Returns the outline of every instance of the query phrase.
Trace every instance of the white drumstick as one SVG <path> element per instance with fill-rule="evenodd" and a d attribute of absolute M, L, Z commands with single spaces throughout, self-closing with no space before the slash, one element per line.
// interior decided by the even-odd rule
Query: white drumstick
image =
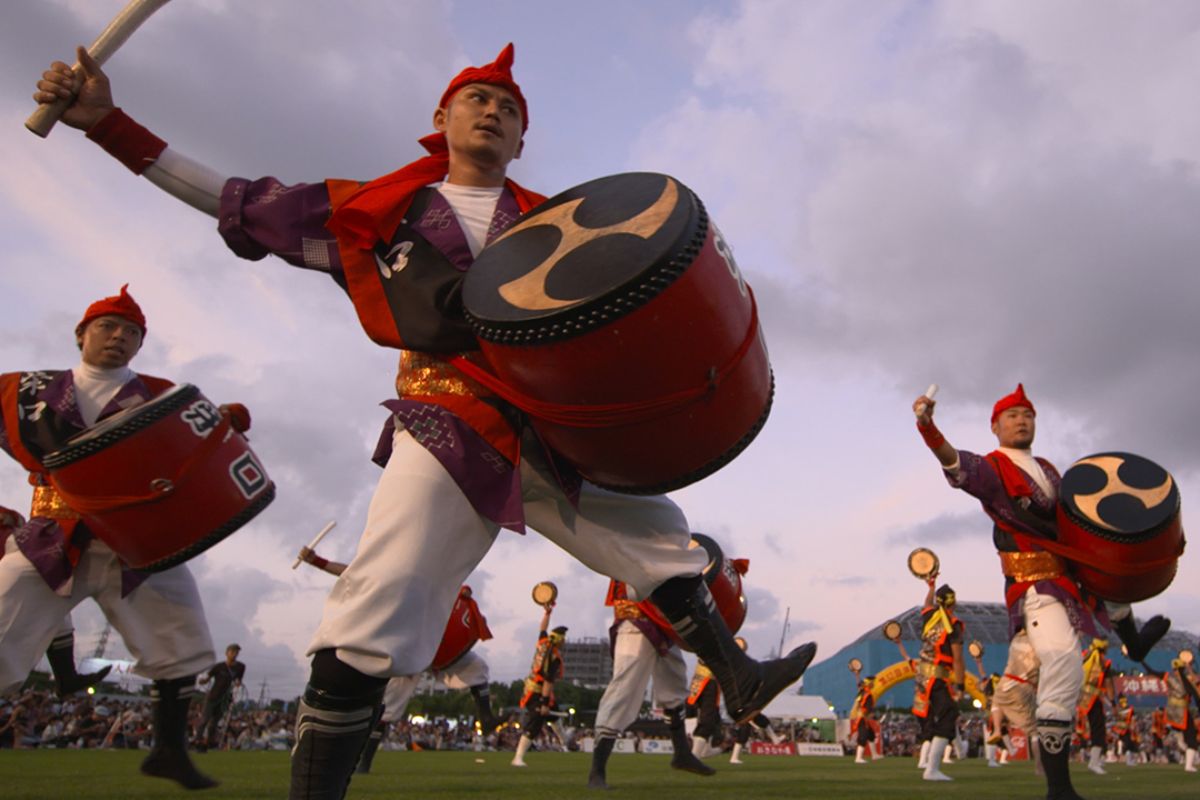
<path fill-rule="evenodd" d="M 335 527 L 337 521 L 329 521 L 307 546 L 307 549 L 314 550 L 327 533 Z M 298 555 L 292 567 L 293 570 L 297 569 L 303 559 Z"/>
<path fill-rule="evenodd" d="M 112 55 L 145 20 L 169 0 L 131 0 L 100 34 L 87 51 L 101 65 Z M 42 137 L 46 137 L 73 99 L 58 99 L 53 103 L 41 105 L 28 119 L 25 124 L 30 131 Z M 74 70 L 79 74 L 82 68 L 76 63 Z"/>
<path fill-rule="evenodd" d="M 939 386 L 935 383 L 931 383 L 923 396 L 929 400 L 933 400 L 939 388 Z M 918 418 L 924 414 L 927 406 L 925 403 L 920 403 L 915 409 L 915 414 Z"/>

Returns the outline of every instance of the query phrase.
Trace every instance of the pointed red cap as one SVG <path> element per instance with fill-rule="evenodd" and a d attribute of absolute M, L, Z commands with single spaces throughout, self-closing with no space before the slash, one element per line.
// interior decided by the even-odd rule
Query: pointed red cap
<path fill-rule="evenodd" d="M 997 401 L 994 406 L 991 418 L 991 423 L 994 424 L 1001 413 L 1009 408 L 1018 407 L 1026 407 L 1036 415 L 1036 411 L 1032 403 L 1026 396 L 1023 388 L 1023 384 L 1019 383 L 1015 391 Z"/>
<path fill-rule="evenodd" d="M 461 71 L 450 83 L 443 94 L 439 103 L 439 108 L 447 108 L 454 94 L 467 85 L 474 83 L 481 83 L 499 86 L 509 91 L 517 101 L 522 115 L 522 132 L 527 131 L 529 119 L 526 101 L 518 85 L 513 78 L 511 71 L 514 58 L 514 46 L 509 42 L 493 62 L 480 67 L 469 67 Z"/>
<path fill-rule="evenodd" d="M 76 334 L 80 335 L 88 323 L 97 318 L 110 315 L 117 316 L 132 322 L 139 326 L 144 337 L 146 333 L 146 324 L 145 317 L 140 307 L 127 291 L 128 283 L 121 287 L 119 295 L 104 298 L 93 303 L 89 306 L 76 328 Z"/>

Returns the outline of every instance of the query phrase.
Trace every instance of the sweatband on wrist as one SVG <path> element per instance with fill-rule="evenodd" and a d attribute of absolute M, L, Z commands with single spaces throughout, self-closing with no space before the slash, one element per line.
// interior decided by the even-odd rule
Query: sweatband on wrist
<path fill-rule="evenodd" d="M 313 554 L 309 563 L 320 569 L 324 569 L 328 566 L 329 562 L 327 559 Z"/>
<path fill-rule="evenodd" d="M 140 175 L 153 163 L 167 146 L 167 143 L 133 120 L 117 106 L 86 132 L 87 138 L 99 144 L 103 149 L 122 163 L 135 174 Z"/>
<path fill-rule="evenodd" d="M 928 424 L 917 423 L 917 428 L 927 446 L 932 450 L 936 450 L 946 441 L 944 437 L 933 422 L 930 420 Z"/>

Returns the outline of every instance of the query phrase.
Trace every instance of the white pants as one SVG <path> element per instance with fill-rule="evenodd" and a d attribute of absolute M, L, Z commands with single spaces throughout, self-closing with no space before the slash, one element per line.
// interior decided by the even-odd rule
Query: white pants
<path fill-rule="evenodd" d="M 1039 664 L 1037 655 L 1025 630 L 1020 630 L 1011 641 L 1004 673 L 996 688 L 993 704 L 1011 724 L 1031 735 L 1035 730 L 1037 714 L 1037 703 L 1036 696 L 1039 683 Z"/>
<path fill-rule="evenodd" d="M 449 689 L 466 689 L 481 684 L 487 684 L 489 679 L 489 670 L 486 661 L 476 653 L 469 651 L 444 670 L 433 671 L 434 678 L 442 682 Z M 386 685 L 383 700 L 385 708 L 382 719 L 388 723 L 400 719 L 420 680 L 420 674 L 391 678 Z"/>
<path fill-rule="evenodd" d="M 1061 602 L 1053 596 L 1039 594 L 1030 586 L 1024 597 L 1024 615 L 1027 635 L 1040 664 L 1038 679 L 1036 716 L 1038 720 L 1051 720 L 1068 724 L 1074 722 L 1076 706 L 1083 684 L 1083 671 L 1078 637 Z"/>
<path fill-rule="evenodd" d="M 499 529 L 494 523 L 479 515 L 439 461 L 402 429 L 393 439 L 393 451 L 373 496 L 355 556 L 333 586 L 308 653 L 334 647 L 339 659 L 367 675 L 383 678 L 421 673 L 432 660 L 462 583 L 490 549 Z M 526 523 L 593 570 L 628 583 L 643 597 L 671 577 L 698 575 L 708 560 L 703 548 L 689 549 L 690 531 L 682 511 L 665 496 L 635 496 L 607 491 L 584 482 L 577 510 L 572 507 L 530 441 L 520 465 Z"/>
<path fill-rule="evenodd" d="M 595 726 L 597 732 L 619 735 L 635 720 L 640 709 L 649 681 L 653 678 L 653 703 L 655 707 L 670 708 L 681 706 L 688 696 L 688 676 L 685 662 L 678 648 L 673 646 L 662 657 L 647 638 L 633 623 L 626 620 L 621 622 L 617 630 L 613 656 L 613 676 L 600 701 Z"/>
<path fill-rule="evenodd" d="M 10 538 L 4 558 L 0 560 L 0 694 L 15 690 L 23 683 L 56 634 L 60 633 L 72 608 L 91 596 L 123 639 L 134 660 L 134 673 L 153 680 L 181 678 L 199 673 L 215 662 L 212 642 L 195 581 L 185 564 L 152 575 L 125 598 L 121 598 L 121 571 L 119 559 L 99 540 L 90 541 L 75 570 L 69 596 L 62 596 L 51 590 L 33 565 Z"/>

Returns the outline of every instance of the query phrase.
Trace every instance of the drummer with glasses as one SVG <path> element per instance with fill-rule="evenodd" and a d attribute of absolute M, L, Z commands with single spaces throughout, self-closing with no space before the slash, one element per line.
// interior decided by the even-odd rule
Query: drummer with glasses
<path fill-rule="evenodd" d="M 214 661 L 213 645 L 195 581 L 184 564 L 151 575 L 127 569 L 109 547 L 93 536 L 86 523 L 55 491 L 42 460 L 74 437 L 117 413 L 148 401 L 171 388 L 170 381 L 134 372 L 129 365 L 143 345 L 147 320 L 125 285 L 118 294 L 90 304 L 74 331 L 81 362 L 73 368 L 0 374 L 0 447 L 28 471 L 34 489 L 30 518 L 12 534 L 0 563 L 0 695 L 19 689 L 72 610 L 88 597 L 95 600 L 134 658 L 133 672 L 152 681 L 154 744 L 141 765 L 143 774 L 170 779 L 189 789 L 209 788 L 217 783 L 196 769 L 186 751 L 187 717 L 197 675 Z"/>

